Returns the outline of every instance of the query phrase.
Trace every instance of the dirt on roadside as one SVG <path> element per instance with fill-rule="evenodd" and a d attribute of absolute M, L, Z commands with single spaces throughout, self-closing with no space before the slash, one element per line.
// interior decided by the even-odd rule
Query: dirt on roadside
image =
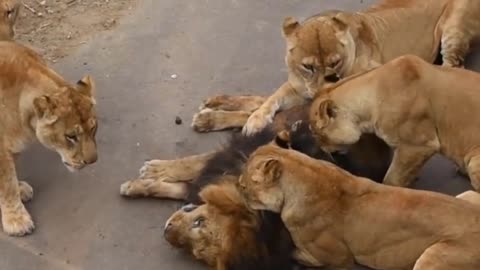
<path fill-rule="evenodd" d="M 24 0 L 20 0 L 21 6 L 20 14 L 17 20 L 16 31 L 16 40 L 33 48 L 39 53 L 49 62 L 55 62 L 64 57 L 77 47 L 86 42 L 98 32 L 110 30 L 115 27 L 119 19 L 130 11 L 134 9 L 138 0 Z"/>

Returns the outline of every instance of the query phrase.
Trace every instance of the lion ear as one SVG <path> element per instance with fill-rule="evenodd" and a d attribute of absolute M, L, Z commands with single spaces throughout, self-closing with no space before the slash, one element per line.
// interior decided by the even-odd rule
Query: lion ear
<path fill-rule="evenodd" d="M 93 79 L 90 75 L 86 75 L 86 76 L 77 82 L 77 84 L 76 88 L 82 93 L 88 96 L 93 98 L 95 94 L 95 83 Z"/>
<path fill-rule="evenodd" d="M 260 169 L 265 178 L 265 181 L 269 183 L 273 183 L 277 181 L 278 181 L 282 174 L 283 169 L 281 164 L 279 160 L 275 158 L 271 158 L 267 160 L 261 165 Z"/>
<path fill-rule="evenodd" d="M 58 118 L 59 117 L 54 114 L 54 109 L 56 108 L 56 104 L 54 100 L 48 96 L 44 95 L 45 96 L 41 96 L 34 99 L 33 102 L 35 113 L 38 119 L 42 119 L 44 121 L 48 124 L 52 124 L 56 122 Z"/>
<path fill-rule="evenodd" d="M 348 28 L 348 24 L 346 18 L 345 19 L 342 13 L 339 13 L 332 17 L 332 21 L 333 21 L 338 30 L 342 31 L 346 31 Z"/>
<path fill-rule="evenodd" d="M 217 208 L 217 209 L 226 214 L 232 215 L 235 214 L 241 214 L 246 211 L 246 209 L 241 196 L 236 187 L 233 183 L 223 182 L 225 183 L 209 185 L 202 189 L 199 195 L 202 201 Z"/>
<path fill-rule="evenodd" d="M 296 30 L 297 30 L 300 25 L 298 21 L 293 17 L 287 17 L 284 19 L 283 26 L 283 33 L 284 37 L 288 37 Z"/>
<path fill-rule="evenodd" d="M 318 121 L 319 121 L 325 124 L 322 125 L 324 125 L 328 124 L 330 120 L 336 117 L 337 106 L 335 105 L 334 101 L 330 99 L 322 100 L 318 107 L 318 113 L 319 117 Z"/>

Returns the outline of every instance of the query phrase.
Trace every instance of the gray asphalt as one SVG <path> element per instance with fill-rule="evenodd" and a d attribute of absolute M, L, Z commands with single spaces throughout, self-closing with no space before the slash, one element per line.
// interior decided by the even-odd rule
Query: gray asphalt
<path fill-rule="evenodd" d="M 356 10 L 373 2 L 346 0 L 326 1 L 310 0 L 195 0 L 143 0 L 135 10 L 121 20 L 120 25 L 114 31 L 100 34 L 54 67 L 73 83 L 87 73 L 92 74 L 97 81 L 98 110 L 100 115 L 98 136 L 99 160 L 96 164 L 73 175 L 65 169 L 56 155 L 37 145 L 22 155 L 17 168 L 21 179 L 27 180 L 35 189 L 35 199 L 27 205 L 38 227 L 32 236 L 21 238 L 12 238 L 0 233 L 0 270 L 113 269 L 156 269 L 206 269 L 202 265 L 169 246 L 162 238 L 162 228 L 169 215 L 178 207 L 178 203 L 158 200 L 127 200 L 119 196 L 119 185 L 126 180 L 135 177 L 144 160 L 153 158 L 168 159 L 203 152 L 216 146 L 225 133 L 197 134 L 190 129 L 191 118 L 203 98 L 216 94 L 270 93 L 286 79 L 286 69 L 284 65 L 284 42 L 279 29 L 284 16 L 292 15 L 303 18 L 326 9 L 339 9 Z M 469 187 L 468 180 L 457 175 L 449 162 L 435 157 L 424 169 L 417 187 L 456 195 Z M 468 67 L 480 67 L 480 57 L 469 58 Z M 177 115 L 185 122 L 177 127 L 174 122 Z M 176 79 L 171 78 L 172 73 L 178 75 Z"/>

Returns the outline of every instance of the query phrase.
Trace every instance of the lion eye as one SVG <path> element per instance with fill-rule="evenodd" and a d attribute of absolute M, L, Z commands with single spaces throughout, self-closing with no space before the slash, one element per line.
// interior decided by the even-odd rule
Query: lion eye
<path fill-rule="evenodd" d="M 7 10 L 6 13 L 7 18 L 10 19 L 12 16 L 14 12 L 14 9 L 9 9 L 11 10 Z"/>
<path fill-rule="evenodd" d="M 197 218 L 194 222 L 193 221 L 192 228 L 196 228 L 201 227 L 204 223 L 205 219 L 202 217 Z"/>
<path fill-rule="evenodd" d="M 73 134 L 65 134 L 65 136 L 66 140 L 67 140 L 72 143 L 74 143 L 78 142 L 78 138 L 77 135 Z"/>
<path fill-rule="evenodd" d="M 302 68 L 307 71 L 313 74 L 315 71 L 315 67 L 313 65 L 307 64 L 302 64 Z"/>

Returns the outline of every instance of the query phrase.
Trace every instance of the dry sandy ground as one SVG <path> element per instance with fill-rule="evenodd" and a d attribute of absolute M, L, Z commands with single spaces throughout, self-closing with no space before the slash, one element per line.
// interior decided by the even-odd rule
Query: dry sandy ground
<path fill-rule="evenodd" d="M 69 54 L 75 48 L 93 38 L 96 33 L 103 31 L 112 29 L 117 23 L 120 17 L 129 11 L 134 9 L 137 0 L 23 0 L 17 27 L 17 40 L 34 48 L 49 62 L 55 62 Z"/>

